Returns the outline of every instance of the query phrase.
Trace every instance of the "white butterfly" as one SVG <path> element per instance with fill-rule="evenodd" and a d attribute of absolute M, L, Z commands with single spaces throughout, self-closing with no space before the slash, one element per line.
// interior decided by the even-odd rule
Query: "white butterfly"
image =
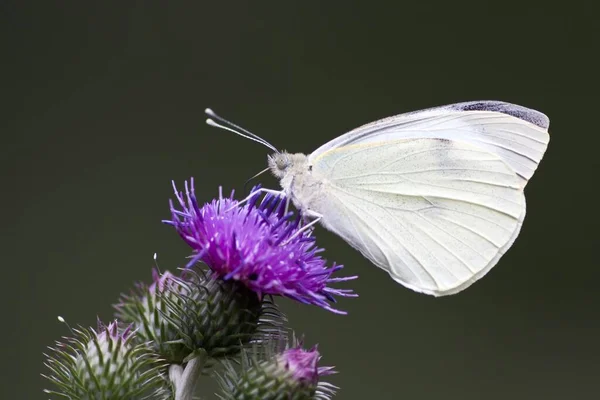
<path fill-rule="evenodd" d="M 548 118 L 542 113 L 516 105 L 495 101 L 477 101 L 443 106 L 395 116 L 364 125 L 325 144 L 309 155 L 280 152 L 263 139 L 223 119 L 207 108 L 207 114 L 243 132 L 220 125 L 209 119 L 208 123 L 234 132 L 263 144 L 276 152 L 268 158 L 269 169 L 280 181 L 283 191 L 304 214 L 314 218 L 310 225 L 318 222 L 341 237 L 376 265 L 388 272 L 394 280 L 415 291 L 437 296 L 453 294 L 462 291 L 487 273 L 514 242 L 520 231 L 526 212 L 524 188 L 536 169 L 548 145 Z"/>

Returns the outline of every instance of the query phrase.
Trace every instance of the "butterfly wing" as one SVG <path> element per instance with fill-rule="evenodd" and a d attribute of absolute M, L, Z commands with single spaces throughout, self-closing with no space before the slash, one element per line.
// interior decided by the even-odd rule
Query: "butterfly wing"
<path fill-rule="evenodd" d="M 520 177 L 524 186 L 534 173 L 547 147 L 549 140 L 548 130 L 549 120 L 545 115 L 537 111 L 513 104 L 496 101 L 478 101 L 448 105 L 399 115 L 380 120 L 357 128 L 323 145 L 309 156 L 310 163 L 330 150 L 350 145 L 383 142 L 392 140 L 414 138 L 438 138 L 465 142 L 488 151 L 502 158 Z"/>
<path fill-rule="evenodd" d="M 322 193 L 314 204 L 314 210 L 322 214 L 324 226 L 339 235 L 375 264 L 385 270 L 398 282 L 416 291 L 438 296 L 456 293 L 464 289 L 487 273 L 516 239 L 525 215 L 525 200 L 523 192 L 522 175 L 518 175 L 502 157 L 484 147 L 478 147 L 465 142 L 445 139 L 422 138 L 379 141 L 368 140 L 323 151 L 312 160 L 313 175 L 324 183 Z"/>

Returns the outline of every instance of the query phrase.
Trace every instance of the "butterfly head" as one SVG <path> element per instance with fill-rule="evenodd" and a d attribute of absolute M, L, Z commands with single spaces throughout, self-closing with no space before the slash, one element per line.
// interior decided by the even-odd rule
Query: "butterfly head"
<path fill-rule="evenodd" d="M 268 156 L 268 165 L 270 170 L 275 177 L 282 179 L 289 175 L 296 175 L 303 172 L 307 167 L 307 155 L 300 153 L 291 154 L 284 151 L 282 152 L 278 152 Z"/>
<path fill-rule="evenodd" d="M 286 152 L 278 152 L 268 156 L 268 164 L 269 168 L 274 176 L 278 178 L 282 179 L 292 164 L 291 156 L 293 155 Z"/>

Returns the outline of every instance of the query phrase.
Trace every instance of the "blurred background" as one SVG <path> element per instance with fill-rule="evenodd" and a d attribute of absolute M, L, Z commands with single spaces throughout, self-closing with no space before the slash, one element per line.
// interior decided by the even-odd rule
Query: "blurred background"
<path fill-rule="evenodd" d="M 161 268 L 173 270 L 182 265 L 190 250 L 161 219 L 169 218 L 168 200 L 172 195 L 170 182 L 196 177 L 198 198 L 207 202 L 217 195 L 219 186 L 242 193 L 244 181 L 266 166 L 266 148 L 204 124 L 206 106 L 286 150 L 308 153 L 329 140 L 357 126 L 386 116 L 448 103 L 492 98 L 516 103 L 545 112 L 551 119 L 549 150 L 527 189 L 528 214 L 519 239 L 489 275 L 459 295 L 436 299 L 402 288 L 337 237 L 319 227 L 318 244 L 326 249 L 326 258 L 346 265 L 345 274 L 359 274 L 361 279 L 347 284 L 361 295 L 339 303 L 350 315 L 341 317 L 320 309 L 280 301 L 293 326 L 309 345 L 319 343 L 323 365 L 335 365 L 340 373 L 329 380 L 341 388 L 338 399 L 556 399 L 594 397 L 599 374 L 599 264 L 593 246 L 599 244 L 597 203 L 600 135 L 597 131 L 598 41 L 597 19 L 589 3 L 475 2 L 278 1 L 248 2 L 72 1 L 32 2 L 3 0 L 0 4 L 1 77 L 2 271 L 2 365 L 0 399 L 44 399 L 43 351 L 68 330 L 55 317 L 62 315 L 72 324 L 95 325 L 96 315 L 108 322 L 113 316 L 112 303 L 137 280 L 149 281 L 155 251 Z M 206 398 L 214 398 L 215 385 L 204 379 L 201 389 Z M 259 182 L 277 189 L 276 179 L 263 175 Z"/>

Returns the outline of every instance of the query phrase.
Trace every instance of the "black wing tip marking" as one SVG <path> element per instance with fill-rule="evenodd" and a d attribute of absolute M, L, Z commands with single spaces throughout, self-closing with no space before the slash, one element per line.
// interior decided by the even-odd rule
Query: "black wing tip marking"
<path fill-rule="evenodd" d="M 498 112 L 512 116 L 528 122 L 546 130 L 549 128 L 549 119 L 544 113 L 518 105 L 500 101 L 473 101 L 471 102 L 464 102 L 446 106 L 450 109 L 460 111 L 489 111 Z"/>

